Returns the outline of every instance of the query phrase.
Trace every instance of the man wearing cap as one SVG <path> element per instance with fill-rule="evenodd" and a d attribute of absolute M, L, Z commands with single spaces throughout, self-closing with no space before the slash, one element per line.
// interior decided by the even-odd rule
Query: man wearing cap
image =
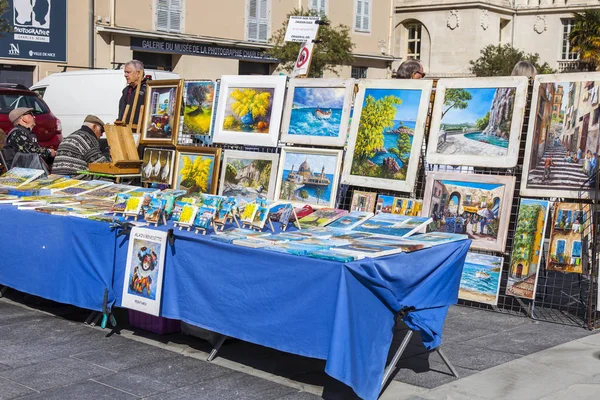
<path fill-rule="evenodd" d="M 104 122 L 96 116 L 92 115 L 88 115 L 84 120 L 82 127 L 65 138 L 61 143 L 57 151 L 52 170 L 52 174 L 75 176 L 80 171 L 88 170 L 88 163 L 109 162 L 104 156 L 100 149 L 99 139 L 104 130 Z"/>
<path fill-rule="evenodd" d="M 9 159 L 6 160 L 9 165 L 12 165 L 12 160 L 16 153 L 36 153 L 40 155 L 44 161 L 49 162 L 55 155 L 55 150 L 43 147 L 37 142 L 37 138 L 32 130 L 35 125 L 35 119 L 32 108 L 19 107 L 10 111 L 9 116 L 9 120 L 14 126 L 6 138 L 4 147 Z"/>

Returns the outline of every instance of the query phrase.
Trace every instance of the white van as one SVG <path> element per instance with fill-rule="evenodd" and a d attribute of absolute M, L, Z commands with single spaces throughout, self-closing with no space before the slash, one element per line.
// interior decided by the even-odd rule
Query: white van
<path fill-rule="evenodd" d="M 107 123 L 112 123 L 117 119 L 119 102 L 123 89 L 127 84 L 122 70 L 104 69 L 106 70 L 85 70 L 52 74 L 36 83 L 30 89 L 40 95 L 48 105 L 55 116 L 60 119 L 62 126 L 62 132 L 65 137 L 80 128 L 86 115 L 92 114 L 97 116 Z M 179 79 L 179 75 L 171 72 L 156 70 L 145 70 L 145 74 L 151 76 L 153 80 Z"/>

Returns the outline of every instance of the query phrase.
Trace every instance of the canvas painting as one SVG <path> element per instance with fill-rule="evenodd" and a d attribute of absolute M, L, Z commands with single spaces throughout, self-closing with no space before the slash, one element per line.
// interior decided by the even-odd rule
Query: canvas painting
<path fill-rule="evenodd" d="M 127 198 L 125 208 L 123 213 L 128 216 L 137 216 L 141 214 L 142 210 L 143 202 L 144 198 L 141 196 L 132 196 Z M 114 211 L 114 206 L 113 209 Z"/>
<path fill-rule="evenodd" d="M 432 85 L 432 81 L 416 80 L 360 80 L 359 91 L 355 101 L 355 106 L 347 152 L 345 157 L 342 183 L 368 187 L 408 192 L 412 191 L 417 172 Z"/>
<path fill-rule="evenodd" d="M 179 130 L 180 114 L 183 84 L 183 80 L 158 80 L 156 81 L 148 81 L 144 109 L 145 116 L 141 132 L 140 143 L 145 144 L 176 144 Z"/>
<path fill-rule="evenodd" d="M 122 306 L 156 316 L 160 316 L 160 309 L 162 290 L 162 285 L 167 242 L 167 232 L 159 231 L 137 227 L 133 227 L 130 236 L 122 297 Z"/>
<path fill-rule="evenodd" d="M 252 225 L 254 221 L 255 216 L 258 211 L 259 206 L 255 203 L 247 203 L 240 215 L 241 222 L 244 224 Z"/>
<path fill-rule="evenodd" d="M 591 240 L 591 221 L 590 208 L 588 204 L 566 203 L 555 203 L 546 269 L 549 270 L 571 273 L 583 273 L 582 258 L 583 241 Z"/>
<path fill-rule="evenodd" d="M 600 101 L 599 97 L 600 73 L 573 73 L 561 75 L 546 75 L 536 76 L 532 100 L 520 193 L 524 196 L 579 198 L 580 190 L 583 197 L 587 197 L 594 184 L 590 178 L 596 169 L 598 154 L 600 150 L 599 130 L 600 114 Z"/>
<path fill-rule="evenodd" d="M 410 216 L 421 216 L 422 206 L 423 204 L 422 200 L 402 198 L 398 197 L 383 195 L 378 195 L 376 204 L 375 213 L 381 213 L 379 212 Z"/>
<path fill-rule="evenodd" d="M 198 210 L 194 219 L 193 226 L 197 228 L 207 230 L 211 227 L 215 217 L 216 209 L 213 207 L 205 206 L 201 206 Z"/>
<path fill-rule="evenodd" d="M 97 189 L 104 188 L 114 184 L 111 182 L 99 180 L 93 180 L 91 181 L 86 181 L 76 186 L 65 188 L 54 193 L 57 195 L 66 195 L 79 196 L 84 195 Z"/>
<path fill-rule="evenodd" d="M 178 146 L 176 155 L 175 170 L 173 177 L 173 189 L 185 190 L 189 193 L 206 193 L 215 194 L 217 190 L 217 184 L 220 162 L 221 149 L 217 148 L 185 146 Z"/>
<path fill-rule="evenodd" d="M 155 148 L 146 147 L 144 150 L 143 161 L 141 170 L 142 178 L 142 182 L 147 183 L 165 184 L 169 185 L 172 183 L 172 179 L 174 167 L 175 154 L 175 150 Z"/>
<path fill-rule="evenodd" d="M 344 215 L 348 213 L 348 211 L 331 208 L 322 208 L 317 210 L 309 215 L 299 219 L 300 226 L 304 228 L 305 227 L 313 227 L 317 226 L 322 227 L 327 225 L 335 221 L 340 218 Z"/>
<path fill-rule="evenodd" d="M 342 150 L 313 149 L 294 147 L 287 147 L 282 149 L 278 173 L 275 200 L 306 204 L 316 207 L 334 207 L 337 193 Z"/>
<path fill-rule="evenodd" d="M 191 227 L 195 220 L 196 215 L 199 209 L 199 207 L 189 204 L 185 204 L 182 209 L 179 215 L 177 222 L 180 225 Z"/>
<path fill-rule="evenodd" d="M 163 213 L 165 207 L 166 201 L 165 199 L 153 197 L 155 198 L 152 198 L 148 207 L 145 211 L 144 216 L 145 221 L 149 223 L 160 224 Z"/>
<path fill-rule="evenodd" d="M 117 195 L 121 193 L 127 193 L 132 191 L 136 189 L 136 187 L 128 185 L 117 184 L 113 184 L 108 186 L 99 188 L 86 193 L 85 196 L 89 198 L 105 199 L 110 200 L 114 200 Z"/>
<path fill-rule="evenodd" d="M 42 170 L 23 168 L 16 167 L 10 170 L 4 174 L 0 177 L 0 185 L 4 186 L 13 187 L 18 187 L 26 184 L 43 175 L 44 175 L 44 171 Z"/>
<path fill-rule="evenodd" d="M 521 199 L 515 234 L 513 240 L 513 246 L 506 290 L 506 294 L 509 295 L 534 300 L 536 290 L 539 267 L 542 256 L 543 244 L 545 236 L 545 230 L 550 206 L 550 202 L 545 200 Z"/>
<path fill-rule="evenodd" d="M 257 228 L 262 229 L 264 228 L 268 218 L 269 214 L 269 208 L 267 207 L 262 206 L 258 206 L 256 210 L 256 212 L 253 219 L 252 225 Z"/>
<path fill-rule="evenodd" d="M 501 257 L 468 252 L 466 258 L 460 282 L 459 295 L 460 299 L 492 305 L 497 305 L 500 286 L 501 273 L 504 259 Z"/>
<path fill-rule="evenodd" d="M 493 251 L 504 251 L 512 202 L 515 177 L 509 176 L 479 175 L 454 173 L 430 172 L 427 177 L 423 208 L 423 214 L 433 217 L 433 222 L 430 226 L 430 231 L 465 234 L 473 240 L 472 248 Z"/>
<path fill-rule="evenodd" d="M 524 77 L 511 77 L 448 79 L 441 79 L 436 88 L 436 100 L 433 110 L 427 157 L 427 162 L 431 164 L 442 164 L 513 168 L 517 163 L 520 139 L 527 95 L 528 79 Z"/>
<path fill-rule="evenodd" d="M 286 82 L 286 76 L 226 76 L 221 77 L 221 83 L 215 127 L 214 141 L 220 143 L 243 144 L 247 145 L 277 147 Z"/>
<path fill-rule="evenodd" d="M 244 206 L 246 203 L 254 201 L 258 199 L 265 199 L 272 200 L 274 197 L 278 165 L 279 155 L 274 153 L 263 153 L 244 151 L 225 150 L 223 154 L 223 168 L 221 172 L 221 177 L 219 185 L 219 194 L 224 196 L 235 197 L 240 207 Z"/>
<path fill-rule="evenodd" d="M 291 79 L 289 84 L 285 110 L 282 125 L 282 132 L 281 141 L 287 143 L 343 147 L 346 142 L 350 112 L 350 107 L 354 86 L 354 79 Z"/>
<path fill-rule="evenodd" d="M 211 81 L 185 81 L 183 93 L 183 116 L 182 133 L 186 135 L 201 136 L 206 136 L 211 134 L 211 125 L 215 100 L 215 83 Z"/>
<path fill-rule="evenodd" d="M 375 215 L 371 212 L 357 211 L 353 211 L 338 219 L 329 225 L 328 224 L 328 228 L 337 229 L 350 230 L 363 223 Z"/>
<path fill-rule="evenodd" d="M 454 242 L 468 239 L 468 236 L 464 234 L 457 234 L 441 232 L 428 232 L 430 233 L 418 234 L 414 235 L 405 239 L 409 240 L 424 243 L 433 246 Z"/>
<path fill-rule="evenodd" d="M 358 232 L 365 232 L 382 236 L 395 237 L 408 237 L 417 232 L 422 231 L 424 232 L 426 227 L 433 219 L 429 217 L 412 217 L 383 213 L 379 213 L 365 222 L 355 227 L 354 230 Z"/>
<path fill-rule="evenodd" d="M 377 197 L 377 193 L 373 192 L 354 191 L 352 197 L 350 211 L 354 211 L 367 212 L 374 213 L 375 207 Z"/>
<path fill-rule="evenodd" d="M 84 182 L 84 181 L 73 179 L 64 179 L 66 180 L 61 180 L 51 184 L 45 187 L 44 189 L 48 189 L 52 191 L 53 193 L 60 190 L 71 187 L 76 186 Z"/>

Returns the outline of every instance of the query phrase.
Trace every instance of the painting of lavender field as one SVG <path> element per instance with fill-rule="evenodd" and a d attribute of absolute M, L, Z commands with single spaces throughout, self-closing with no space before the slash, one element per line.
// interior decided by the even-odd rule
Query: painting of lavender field
<path fill-rule="evenodd" d="M 463 270 L 460 283 L 459 294 L 460 299 L 478 302 L 493 305 L 497 305 L 501 274 L 503 262 L 503 257 L 499 257 L 469 252 L 468 251 Z"/>
<path fill-rule="evenodd" d="M 342 87 L 338 88 L 324 87 L 295 87 L 289 129 L 289 135 L 302 135 L 315 136 L 336 137 L 340 135 L 340 128 L 346 88 Z"/>

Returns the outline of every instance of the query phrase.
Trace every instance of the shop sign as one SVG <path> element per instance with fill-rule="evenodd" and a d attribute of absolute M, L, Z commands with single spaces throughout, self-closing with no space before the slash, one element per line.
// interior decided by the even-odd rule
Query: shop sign
<path fill-rule="evenodd" d="M 287 42 L 312 42 L 316 37 L 319 27 L 317 23 L 320 17 L 314 16 L 290 16 L 284 41 Z"/>

